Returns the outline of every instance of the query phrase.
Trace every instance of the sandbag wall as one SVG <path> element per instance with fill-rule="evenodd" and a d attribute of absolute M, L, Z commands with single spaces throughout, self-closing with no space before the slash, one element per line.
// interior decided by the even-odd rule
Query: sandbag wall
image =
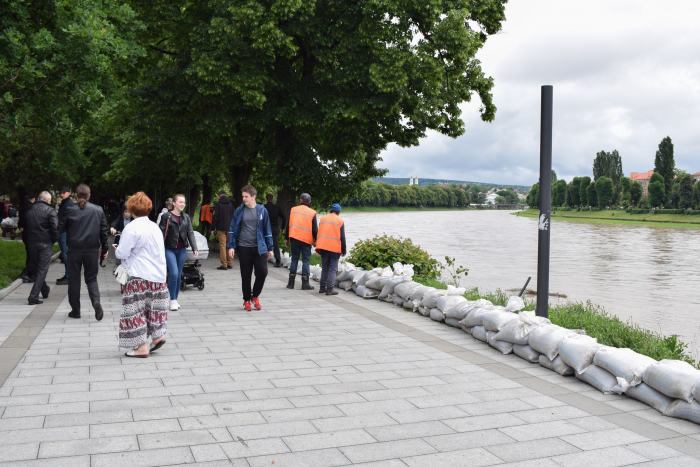
<path fill-rule="evenodd" d="M 425 286 L 412 280 L 414 266 L 395 263 L 393 267 L 366 270 L 346 262 L 340 263 L 335 285 L 339 289 L 351 291 L 366 299 L 379 299 L 402 307 L 434 320 L 460 329 L 505 354 L 513 353 L 529 362 L 538 364 L 563 376 L 572 376 L 607 394 L 625 394 L 652 407 L 664 415 L 700 423 L 700 371 L 687 362 L 676 360 L 657 361 L 626 348 L 617 348 L 599 344 L 596 339 L 586 335 L 584 330 L 570 330 L 553 324 L 548 319 L 535 316 L 534 311 L 520 311 L 526 306 L 520 297 L 512 296 L 505 307 L 494 305 L 487 300 L 468 301 L 464 296 L 465 289 L 450 286 L 445 290 Z M 311 278 L 320 281 L 321 267 L 311 266 Z M 282 264 L 288 268 L 292 260 L 286 255 Z"/>

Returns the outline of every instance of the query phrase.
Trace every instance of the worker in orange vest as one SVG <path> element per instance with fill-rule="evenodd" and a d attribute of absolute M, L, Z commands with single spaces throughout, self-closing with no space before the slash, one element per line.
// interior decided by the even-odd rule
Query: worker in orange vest
<path fill-rule="evenodd" d="M 200 214 L 200 228 L 202 235 L 208 239 L 211 233 L 212 221 L 213 215 L 211 205 L 208 203 L 201 205 Z"/>
<path fill-rule="evenodd" d="M 288 221 L 288 227 L 285 232 L 285 247 L 289 247 L 291 242 L 291 259 L 289 280 L 287 288 L 293 289 L 294 287 L 300 253 L 302 257 L 302 290 L 311 290 L 315 289 L 309 283 L 311 247 L 316 241 L 318 230 L 316 215 L 316 211 L 310 208 L 311 196 L 304 192 L 300 197 L 300 205 L 291 209 Z"/>
<path fill-rule="evenodd" d="M 318 231 L 318 235 L 316 243 L 316 252 L 320 254 L 322 258 L 322 273 L 320 281 L 320 288 L 319 293 L 326 293 L 326 295 L 337 295 L 338 293 L 334 288 L 338 265 L 340 257 L 346 255 L 346 240 L 345 235 L 344 222 L 340 217 L 341 206 L 338 204 L 333 204 L 329 214 L 321 218 Z"/>

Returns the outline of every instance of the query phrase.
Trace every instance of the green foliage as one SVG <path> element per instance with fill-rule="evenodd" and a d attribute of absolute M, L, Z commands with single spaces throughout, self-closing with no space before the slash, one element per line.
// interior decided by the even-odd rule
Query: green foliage
<path fill-rule="evenodd" d="M 587 186 L 586 190 L 586 194 L 588 203 L 591 207 L 594 207 L 598 205 L 598 203 L 597 192 L 595 183 L 591 183 Z"/>
<path fill-rule="evenodd" d="M 552 185 L 552 204 L 555 206 L 562 206 L 565 204 L 566 196 L 566 187 L 567 185 L 565 180 L 559 180 Z"/>
<path fill-rule="evenodd" d="M 611 152 L 601 151 L 596 154 L 593 166 L 593 179 L 597 180 L 602 177 L 606 177 L 612 180 L 615 187 L 619 187 L 623 176 L 621 157 L 616 149 Z"/>
<path fill-rule="evenodd" d="M 620 184 L 622 189 L 623 194 L 628 194 L 631 192 L 632 182 L 630 178 L 622 176 L 620 180 Z"/>
<path fill-rule="evenodd" d="M 650 183 L 653 183 L 657 181 L 664 182 L 664 179 L 662 175 L 658 173 L 653 173 L 650 179 Z"/>
<path fill-rule="evenodd" d="M 570 191 L 571 202 L 570 206 L 574 207 L 575 206 L 580 206 L 581 202 L 580 190 L 581 178 L 577 177 L 574 177 L 571 183 L 569 191 Z"/>
<path fill-rule="evenodd" d="M 528 194 L 526 198 L 526 204 L 531 208 L 539 208 L 539 181 L 533 185 Z"/>
<path fill-rule="evenodd" d="M 650 210 L 648 209 L 627 209 L 626 212 L 630 214 L 646 214 L 650 212 Z"/>
<path fill-rule="evenodd" d="M 518 196 L 512 188 L 507 188 L 509 189 L 497 191 L 496 194 L 504 199 L 503 204 L 521 204 Z"/>
<path fill-rule="evenodd" d="M 17 241 L 0 241 L 0 289 L 7 287 L 18 278 L 25 266 L 26 260 L 26 251 L 23 244 Z M 58 246 L 54 245 L 53 252 L 58 251 Z"/>
<path fill-rule="evenodd" d="M 428 278 L 437 278 L 441 270 L 441 264 L 418 246 L 413 244 L 411 240 L 384 234 L 370 239 L 362 240 L 356 243 L 351 250 L 347 261 L 367 269 L 390 266 L 397 262 L 414 265 L 414 274 Z"/>
<path fill-rule="evenodd" d="M 450 207 L 469 206 L 471 192 L 467 188 L 456 185 L 442 186 L 433 185 L 422 187 L 414 185 L 393 185 L 383 182 L 374 182 L 370 180 L 364 182 L 361 187 L 361 194 L 357 197 L 352 197 L 344 200 L 340 200 L 341 204 L 352 206 L 397 206 Z"/>
<path fill-rule="evenodd" d="M 579 191 L 579 201 L 581 206 L 590 206 L 591 204 L 588 198 L 588 188 L 591 183 L 591 177 L 585 176 L 580 178 Z"/>
<path fill-rule="evenodd" d="M 666 136 L 659 144 L 658 149 L 656 152 L 654 170 L 655 174 L 661 175 L 664 181 L 664 199 L 661 204 L 665 204 L 670 199 L 675 172 L 674 148 L 670 137 Z M 652 180 L 650 180 L 650 184 L 654 181 L 652 175 Z"/>
<path fill-rule="evenodd" d="M 598 200 L 598 206 L 602 208 L 610 207 L 612 203 L 614 194 L 614 187 L 613 180 L 605 176 L 603 176 L 596 180 L 595 188 Z"/>
<path fill-rule="evenodd" d="M 633 206 L 638 206 L 643 194 L 643 187 L 640 182 L 636 181 L 631 184 L 630 190 L 630 200 Z"/>
<path fill-rule="evenodd" d="M 444 273 L 450 277 L 449 283 L 457 287 L 459 287 L 462 279 L 465 279 L 468 274 L 469 269 L 461 265 L 457 265 L 455 262 L 455 258 L 450 258 L 449 256 L 445 256 L 445 260 Z"/>
<path fill-rule="evenodd" d="M 657 209 L 653 211 L 653 215 L 664 214 L 679 215 L 683 215 L 685 210 L 681 209 Z"/>
<path fill-rule="evenodd" d="M 688 174 L 684 174 L 680 179 L 678 183 L 678 194 L 679 198 L 678 207 L 682 209 L 691 208 L 694 204 L 694 194 L 693 185 L 694 181 L 692 175 Z"/>
<path fill-rule="evenodd" d="M 663 180 L 655 180 L 650 182 L 648 186 L 649 198 L 649 202 L 651 206 L 657 208 L 663 205 L 665 198 L 665 186 Z M 652 180 L 655 178 L 652 176 Z"/>

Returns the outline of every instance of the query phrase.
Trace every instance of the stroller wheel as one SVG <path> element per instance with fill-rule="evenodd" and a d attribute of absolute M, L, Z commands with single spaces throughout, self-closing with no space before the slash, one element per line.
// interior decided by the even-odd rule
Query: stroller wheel
<path fill-rule="evenodd" d="M 200 281 L 198 285 L 199 286 L 197 286 L 200 291 L 204 289 L 205 286 L 204 281 Z"/>
<path fill-rule="evenodd" d="M 182 280 L 180 287 L 180 291 L 185 291 L 186 287 L 186 283 L 183 281 Z"/>

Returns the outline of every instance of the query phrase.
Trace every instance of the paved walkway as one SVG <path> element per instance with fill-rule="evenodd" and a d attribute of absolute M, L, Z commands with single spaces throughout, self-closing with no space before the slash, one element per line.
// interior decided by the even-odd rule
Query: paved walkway
<path fill-rule="evenodd" d="M 239 270 L 219 271 L 215 257 L 205 262 L 206 286 L 202 292 L 190 287 L 179 296 L 182 309 L 169 315 L 167 343 L 157 355 L 145 360 L 128 359 L 116 348 L 121 293 L 109 274 L 112 264 L 99 273 L 105 319 L 96 322 L 84 291 L 83 320 L 67 319 L 66 287 L 56 287 L 47 303 L 35 308 L 25 305 L 29 288 L 26 284 L 0 302 L 0 321 L 6 329 L 27 315 L 0 347 L 0 379 L 7 356 L 19 355 L 0 390 L 0 465 L 35 466 L 164 466 L 168 465 L 235 466 L 338 466 L 409 467 L 510 465 L 527 466 L 700 466 L 700 425 L 661 416 L 648 406 L 623 396 L 605 396 L 573 378 L 563 377 L 513 356 L 504 356 L 465 333 L 377 300 L 364 300 L 347 292 L 333 298 L 286 288 L 285 269 L 271 269 L 262 298 L 263 310 L 247 313 L 241 310 Z M 62 265 L 54 262 L 49 273 L 52 284 L 62 271 Z"/>

